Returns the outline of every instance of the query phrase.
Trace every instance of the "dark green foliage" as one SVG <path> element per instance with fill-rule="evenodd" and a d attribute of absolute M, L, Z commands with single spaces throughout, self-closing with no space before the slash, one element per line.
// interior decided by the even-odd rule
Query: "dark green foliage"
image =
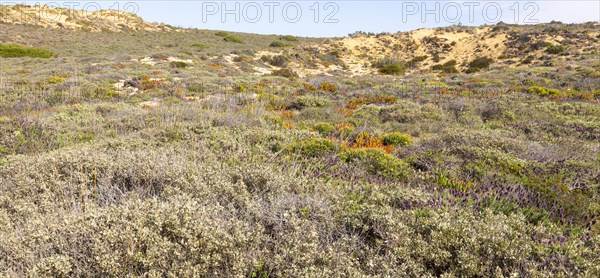
<path fill-rule="evenodd" d="M 173 68 L 185 68 L 189 65 L 185 62 L 179 61 L 174 61 L 170 62 L 170 67 Z"/>
<path fill-rule="evenodd" d="M 403 75 L 406 71 L 406 67 L 402 64 L 392 64 L 390 65 L 386 65 L 380 68 L 379 67 L 379 72 L 383 74 L 390 75 Z"/>
<path fill-rule="evenodd" d="M 534 58 L 534 57 L 530 55 L 531 56 L 528 56 L 520 63 L 525 64 L 531 64 L 533 62 Z"/>
<path fill-rule="evenodd" d="M 282 47 L 286 47 L 289 45 L 281 41 L 273 41 L 270 45 L 270 47 L 274 47 L 277 48 Z"/>
<path fill-rule="evenodd" d="M 271 73 L 274 75 L 292 79 L 298 77 L 298 74 L 291 69 L 287 68 L 281 68 L 283 69 L 276 70 Z"/>
<path fill-rule="evenodd" d="M 297 42 L 298 40 L 298 38 L 294 36 L 290 35 L 287 35 L 279 37 L 280 40 L 283 40 L 291 42 Z"/>
<path fill-rule="evenodd" d="M 269 59 L 267 58 L 268 61 L 270 65 L 278 67 L 287 67 L 289 63 L 289 59 L 286 57 L 282 55 L 277 55 L 279 56 L 275 56 Z"/>
<path fill-rule="evenodd" d="M 422 55 L 424 56 L 417 56 L 412 59 L 408 62 L 409 67 L 414 67 L 420 63 L 426 60 L 429 57 L 426 55 Z"/>
<path fill-rule="evenodd" d="M 465 72 L 470 73 L 478 72 L 483 69 L 487 69 L 493 63 L 493 59 L 492 59 L 488 57 L 478 57 L 472 61 L 468 64 L 469 68 Z"/>
<path fill-rule="evenodd" d="M 458 73 L 458 70 L 456 69 L 457 61 L 455 60 L 451 60 L 443 64 L 439 64 L 435 65 L 432 66 L 432 70 L 436 70 L 441 71 L 445 73 Z"/>
<path fill-rule="evenodd" d="M 550 54 L 559 54 L 565 51 L 565 47 L 561 45 L 555 45 L 551 43 L 548 43 L 546 48 L 546 52 Z"/>
<path fill-rule="evenodd" d="M 12 44 L 0 44 L 0 58 L 16 58 L 21 57 L 44 58 L 48 58 L 52 57 L 53 53 L 51 51 L 39 48 L 33 48 Z"/>
<path fill-rule="evenodd" d="M 383 59 L 376 61 L 373 63 L 373 67 L 378 68 L 380 73 L 388 75 L 401 75 L 405 73 L 406 69 L 406 65 L 401 61 L 393 57 L 387 57 Z"/>

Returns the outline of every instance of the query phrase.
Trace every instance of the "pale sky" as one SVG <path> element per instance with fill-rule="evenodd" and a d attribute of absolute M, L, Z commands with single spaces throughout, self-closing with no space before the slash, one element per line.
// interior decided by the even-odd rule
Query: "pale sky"
<path fill-rule="evenodd" d="M 600 0 L 584 0 L 568 1 L 564 0 L 526 1 L 508 0 L 496 1 L 392 1 L 379 0 L 367 1 L 363 0 L 327 1 L 308 0 L 292 1 L 228 1 L 167 1 L 163 0 L 129 1 L 100 0 L 102 1 L 14 1 L 0 0 L 1 4 L 26 3 L 24 4 L 47 3 L 60 7 L 73 7 L 90 11 L 98 9 L 117 9 L 136 13 L 147 21 L 161 22 L 176 26 L 267 34 L 288 34 L 300 36 L 325 37 L 344 36 L 355 31 L 384 32 L 406 31 L 426 27 L 446 26 L 455 24 L 472 25 L 495 24 L 499 21 L 510 23 L 527 24 L 548 22 L 554 20 L 570 23 L 578 23 L 592 21 L 600 21 Z"/>

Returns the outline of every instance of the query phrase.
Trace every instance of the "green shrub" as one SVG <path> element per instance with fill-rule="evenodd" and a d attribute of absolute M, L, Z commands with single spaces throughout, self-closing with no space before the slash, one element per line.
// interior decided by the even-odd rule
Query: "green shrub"
<path fill-rule="evenodd" d="M 254 60 L 253 56 L 245 55 L 239 55 L 232 60 L 235 62 L 243 62 L 250 63 L 254 61 Z"/>
<path fill-rule="evenodd" d="M 214 34 L 217 36 L 224 37 L 226 37 L 230 35 L 230 33 L 224 31 L 220 31 Z"/>
<path fill-rule="evenodd" d="M 313 129 L 320 133 L 320 134 L 325 136 L 329 134 L 335 130 L 335 128 L 332 124 L 324 122 L 320 122 L 313 125 Z"/>
<path fill-rule="evenodd" d="M 279 37 L 280 40 L 291 41 L 289 42 L 294 42 L 298 41 L 298 38 L 294 36 L 290 35 L 287 35 Z"/>
<path fill-rule="evenodd" d="M 0 155 L 4 155 L 12 153 L 10 152 L 12 151 L 8 148 L 2 145 L 0 145 Z"/>
<path fill-rule="evenodd" d="M 270 65 L 278 67 L 287 67 L 289 63 L 289 59 L 286 57 L 282 55 L 278 55 L 271 58 L 268 61 Z"/>
<path fill-rule="evenodd" d="M 404 65 L 400 64 L 395 64 L 391 65 L 387 65 L 379 69 L 379 72 L 383 74 L 390 75 L 401 75 L 405 73 L 406 69 L 406 68 Z"/>
<path fill-rule="evenodd" d="M 559 54 L 565 51 L 565 50 L 564 46 L 560 45 L 555 45 L 551 43 L 548 43 L 546 48 L 546 52 L 550 54 Z"/>
<path fill-rule="evenodd" d="M 292 79 L 298 77 L 298 74 L 292 70 L 288 68 L 284 68 L 282 69 L 276 70 L 272 72 L 272 75 L 277 76 L 279 76 Z"/>
<path fill-rule="evenodd" d="M 373 62 L 373 67 L 378 68 L 380 73 L 388 75 L 401 75 L 405 73 L 406 69 L 406 65 L 401 61 L 396 58 L 392 57 L 386 57 L 382 59 L 377 61 Z"/>
<path fill-rule="evenodd" d="M 38 48 L 34 48 L 26 47 L 14 44 L 0 44 L 0 57 L 5 58 L 31 57 L 34 58 L 48 58 L 52 57 L 53 53 L 49 50 Z"/>
<path fill-rule="evenodd" d="M 270 45 L 270 47 L 277 47 L 275 48 L 282 47 L 286 47 L 289 45 L 281 41 L 273 41 Z"/>
<path fill-rule="evenodd" d="M 309 138 L 295 143 L 289 146 L 288 146 L 287 150 L 293 153 L 300 154 L 306 156 L 313 156 L 330 153 L 334 152 L 336 148 L 334 143 L 331 140 L 323 138 Z"/>
<path fill-rule="evenodd" d="M 394 133 L 390 133 L 383 135 L 382 140 L 383 138 L 383 142 L 385 145 L 400 146 L 406 146 L 411 145 L 413 141 L 412 137 L 408 134 L 406 134 L 398 132 L 392 132 Z"/>
<path fill-rule="evenodd" d="M 185 68 L 189 65 L 187 63 L 180 61 L 174 61 L 170 62 L 170 67 L 173 68 Z"/>
<path fill-rule="evenodd" d="M 236 35 L 231 34 L 224 37 L 224 41 L 228 42 L 237 43 L 244 43 L 244 39 L 237 35 Z"/>
<path fill-rule="evenodd" d="M 439 70 L 445 73 L 458 73 L 458 71 L 455 66 L 457 65 L 457 61 L 455 60 L 451 60 L 443 64 L 439 64 L 435 65 L 432 66 L 432 70 Z"/>
<path fill-rule="evenodd" d="M 468 64 L 469 68 L 465 71 L 468 73 L 472 73 L 477 72 L 483 69 L 489 68 L 489 66 L 493 63 L 493 59 L 486 57 L 478 57 L 472 61 Z"/>
<path fill-rule="evenodd" d="M 408 64 L 410 67 L 414 67 L 418 64 L 426 60 L 429 57 L 426 55 L 422 55 L 424 56 L 417 56 L 411 59 L 408 63 Z"/>
<path fill-rule="evenodd" d="M 525 64 L 531 64 L 533 62 L 534 58 L 534 57 L 530 55 L 531 56 L 528 56 L 520 63 Z"/>
<path fill-rule="evenodd" d="M 380 175 L 389 178 L 400 178 L 409 176 L 410 170 L 409 165 L 404 161 L 390 154 L 386 153 L 383 149 L 377 148 L 358 148 L 356 149 L 349 149 L 342 152 L 340 154 L 341 159 L 347 162 L 352 162 L 357 160 L 363 162 L 367 167 L 371 173 Z"/>
<path fill-rule="evenodd" d="M 567 95 L 566 94 L 557 89 L 541 87 L 539 86 L 532 86 L 527 89 L 527 93 L 533 94 L 544 97 L 564 97 Z"/>

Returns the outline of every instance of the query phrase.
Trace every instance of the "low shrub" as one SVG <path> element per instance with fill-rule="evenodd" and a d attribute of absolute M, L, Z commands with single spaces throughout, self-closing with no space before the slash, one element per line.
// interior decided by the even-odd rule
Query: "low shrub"
<path fill-rule="evenodd" d="M 254 61 L 254 58 L 252 56 L 246 55 L 239 55 L 232 60 L 235 62 L 243 62 L 250 63 Z"/>
<path fill-rule="evenodd" d="M 65 82 L 66 80 L 66 78 L 59 76 L 53 76 L 48 79 L 48 83 L 53 84 L 60 84 Z"/>
<path fill-rule="evenodd" d="M 386 57 L 382 59 L 377 61 L 376 60 L 373 64 L 372 63 L 373 67 L 378 68 L 380 73 L 382 74 L 389 75 L 401 75 L 405 73 L 406 69 L 406 65 L 401 61 L 396 58 L 392 57 Z"/>
<path fill-rule="evenodd" d="M 414 67 L 418 64 L 426 60 L 428 57 L 427 55 L 423 55 L 421 56 L 417 56 L 411 59 L 408 63 L 409 67 Z"/>
<path fill-rule="evenodd" d="M 311 92 L 316 91 L 316 87 L 309 83 L 305 83 L 307 82 L 303 83 L 303 86 L 304 90 L 309 91 Z"/>
<path fill-rule="evenodd" d="M 230 33 L 224 31 L 220 31 L 214 34 L 217 36 L 224 37 L 226 37 L 230 35 Z"/>
<path fill-rule="evenodd" d="M 324 122 L 320 122 L 313 125 L 313 129 L 321 134 L 325 136 L 328 135 L 334 131 L 335 131 L 335 127 L 332 124 Z"/>
<path fill-rule="evenodd" d="M 566 97 L 566 94 L 557 89 L 541 87 L 539 86 L 532 86 L 527 89 L 527 93 L 533 94 L 544 97 Z"/>
<path fill-rule="evenodd" d="M 385 148 L 382 138 L 378 136 L 369 134 L 370 133 L 364 132 L 358 135 L 352 144 L 351 148 Z M 394 149 L 388 148 L 387 149 L 383 149 L 387 152 L 390 152 Z"/>
<path fill-rule="evenodd" d="M 380 73 L 388 75 L 401 75 L 405 73 L 406 72 L 406 68 L 404 65 L 400 64 L 395 64 L 391 65 L 388 65 L 381 68 L 379 70 Z"/>
<path fill-rule="evenodd" d="M 469 68 L 466 71 L 466 73 L 471 73 L 478 72 L 483 69 L 487 69 L 493 63 L 493 59 L 486 57 L 478 57 L 472 61 L 468 64 Z"/>
<path fill-rule="evenodd" d="M 565 50 L 564 46 L 560 45 L 555 45 L 551 43 L 548 43 L 546 48 L 546 52 L 550 54 L 559 54 L 565 51 Z"/>
<path fill-rule="evenodd" d="M 279 76 L 292 79 L 298 77 L 298 74 L 292 70 L 288 68 L 284 68 L 282 69 L 276 70 L 272 72 L 272 75 L 277 76 Z"/>
<path fill-rule="evenodd" d="M 413 141 L 412 137 L 408 134 L 406 134 L 398 132 L 394 132 L 386 134 L 382 137 L 384 145 L 399 146 L 406 146 L 411 145 Z"/>
<path fill-rule="evenodd" d="M 290 35 L 287 35 L 279 37 L 280 40 L 291 41 L 289 42 L 294 42 L 298 41 L 298 38 L 294 36 Z"/>
<path fill-rule="evenodd" d="M 390 154 L 386 153 L 383 149 L 375 148 L 359 148 L 355 149 L 348 149 L 340 153 L 341 159 L 347 162 L 353 162 L 358 161 L 363 163 L 371 173 L 378 174 L 387 178 L 399 178 L 408 177 L 410 172 L 410 167 L 406 162 Z"/>
<path fill-rule="evenodd" d="M 334 152 L 336 148 L 334 143 L 331 140 L 323 138 L 309 138 L 295 143 L 288 146 L 287 150 L 293 153 L 299 154 L 305 156 L 313 156 L 325 154 Z"/>
<path fill-rule="evenodd" d="M 528 56 L 520 63 L 525 64 L 531 64 L 533 62 L 534 58 L 534 57 L 530 55 L 531 56 Z"/>
<path fill-rule="evenodd" d="M 244 39 L 237 35 L 236 35 L 231 34 L 224 37 L 224 41 L 228 42 L 237 43 L 244 43 Z"/>
<path fill-rule="evenodd" d="M 458 70 L 456 69 L 457 61 L 455 60 L 451 60 L 443 64 L 437 64 L 432 66 L 432 70 L 443 71 L 441 72 L 448 73 L 458 73 Z"/>
<path fill-rule="evenodd" d="M 189 65 L 187 63 L 180 61 L 174 61 L 170 62 L 170 67 L 173 68 L 185 68 Z"/>
<path fill-rule="evenodd" d="M 344 124 L 340 124 L 336 125 L 336 129 L 335 131 L 336 135 L 342 137 L 346 137 L 350 135 L 355 129 L 355 126 L 351 124 L 347 123 L 342 123 Z"/>
<path fill-rule="evenodd" d="M 278 48 L 282 47 L 286 47 L 289 45 L 281 41 L 274 41 L 268 46 Z"/>
<path fill-rule="evenodd" d="M 327 92 L 334 93 L 338 91 L 338 86 L 335 84 L 334 83 L 322 82 L 320 85 L 320 89 Z"/>
<path fill-rule="evenodd" d="M 37 48 L 26 47 L 14 44 L 0 44 L 0 57 L 5 58 L 31 57 L 34 58 L 51 58 L 53 54 L 51 51 L 45 49 Z"/>
<path fill-rule="evenodd" d="M 289 64 L 289 59 L 286 57 L 282 55 L 278 55 L 273 57 L 268 60 L 268 63 L 273 66 L 280 67 L 287 67 Z"/>

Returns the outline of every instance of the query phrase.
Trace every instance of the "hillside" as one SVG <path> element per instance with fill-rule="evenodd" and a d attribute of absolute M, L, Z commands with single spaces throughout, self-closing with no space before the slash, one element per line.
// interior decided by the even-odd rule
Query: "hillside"
<path fill-rule="evenodd" d="M 105 32 L 140 31 L 157 32 L 180 31 L 182 30 L 161 24 L 147 22 L 138 16 L 127 12 L 107 10 L 91 11 L 74 10 L 49 6 L 9 5 L 3 5 L 0 11 L 0 22 L 11 24 L 38 26 L 48 28 L 52 28 L 72 30 L 82 30 L 92 32 Z"/>
<path fill-rule="evenodd" d="M 600 43 L 597 23 L 573 24 L 505 25 L 424 29 L 392 34 L 367 34 L 359 32 L 344 38 L 321 39 L 180 28 L 145 22 L 133 15 L 122 14 L 123 21 L 70 17 L 58 24 L 2 15 L 0 25 L 0 277 L 499 277 L 596 277 L 600 276 Z M 31 7 L 19 6 L 20 12 L 32 15 Z M 61 16 L 71 11 L 55 10 Z"/>

